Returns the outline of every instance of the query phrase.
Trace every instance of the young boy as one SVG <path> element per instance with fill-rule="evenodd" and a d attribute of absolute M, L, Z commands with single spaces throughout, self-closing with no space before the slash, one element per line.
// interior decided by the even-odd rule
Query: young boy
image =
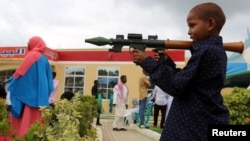
<path fill-rule="evenodd" d="M 190 49 L 191 53 L 191 57 L 186 66 L 182 69 L 177 69 L 175 64 L 171 58 L 165 54 L 165 62 L 161 63 L 156 61 L 159 57 L 159 53 L 165 53 L 163 52 L 156 53 L 154 59 L 144 52 L 137 49 L 133 49 L 133 61 L 147 71 L 152 81 L 164 91 L 168 93 L 174 97 L 168 117 L 166 120 L 164 128 L 161 136 L 160 141 L 183 141 L 192 140 L 207 141 L 208 127 L 209 125 L 228 124 L 229 116 L 229 112 L 226 106 L 224 106 L 222 97 L 220 92 L 223 87 L 226 73 L 227 56 L 223 47 L 222 37 L 219 34 L 226 20 L 223 10 L 215 3 L 207 2 L 209 3 L 203 3 L 196 6 L 191 9 L 187 17 L 187 23 L 189 28 L 188 33 L 193 41 L 193 45 Z"/>

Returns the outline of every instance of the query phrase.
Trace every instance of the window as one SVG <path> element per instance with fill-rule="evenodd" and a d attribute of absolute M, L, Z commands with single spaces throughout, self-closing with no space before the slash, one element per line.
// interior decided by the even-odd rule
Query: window
<path fill-rule="evenodd" d="M 119 79 L 119 67 L 99 67 L 98 70 L 98 78 L 97 78 L 99 82 L 100 87 L 104 89 L 103 95 L 103 99 L 109 99 L 108 94 L 112 93 L 112 90 L 115 84 L 116 85 L 118 83 Z"/>
<path fill-rule="evenodd" d="M 67 68 L 66 66 L 65 72 L 65 76 L 64 91 L 71 91 L 75 93 L 78 93 L 83 94 L 84 88 L 85 69 L 85 67 L 81 66 L 68 66 Z"/>

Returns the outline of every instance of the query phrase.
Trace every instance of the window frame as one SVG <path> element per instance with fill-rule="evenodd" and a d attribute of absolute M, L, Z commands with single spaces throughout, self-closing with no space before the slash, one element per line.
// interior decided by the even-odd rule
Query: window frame
<path fill-rule="evenodd" d="M 103 89 L 104 89 L 104 91 L 102 95 L 102 99 L 104 100 L 108 100 L 110 98 L 110 94 L 113 93 L 113 87 L 119 82 L 120 76 L 120 67 L 118 66 L 98 66 L 97 69 L 97 79 L 99 82 L 99 87 Z"/>
<path fill-rule="evenodd" d="M 85 77 L 86 73 L 86 67 L 81 65 L 77 66 L 65 66 L 64 73 L 64 91 L 72 91 L 74 93 L 78 93 L 83 94 L 84 92 L 85 81 L 86 75 Z"/>

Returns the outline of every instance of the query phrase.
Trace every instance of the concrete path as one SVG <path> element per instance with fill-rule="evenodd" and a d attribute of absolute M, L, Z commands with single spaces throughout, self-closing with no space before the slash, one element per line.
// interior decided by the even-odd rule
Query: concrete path
<path fill-rule="evenodd" d="M 128 124 L 130 125 L 125 126 L 127 130 L 128 131 L 113 131 L 112 128 L 112 123 L 113 121 L 112 114 L 102 114 L 100 119 L 102 126 L 97 126 L 97 130 L 99 138 L 100 141 L 159 141 L 160 135 L 160 134 L 153 131 L 149 129 L 142 129 L 140 128 L 136 125 L 132 123 Z M 109 117 L 107 116 L 111 116 L 111 118 Z"/>

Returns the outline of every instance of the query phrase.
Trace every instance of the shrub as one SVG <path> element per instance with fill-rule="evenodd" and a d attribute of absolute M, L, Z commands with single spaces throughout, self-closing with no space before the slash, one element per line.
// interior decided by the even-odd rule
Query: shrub
<path fill-rule="evenodd" d="M 97 117 L 97 110 L 98 106 L 97 102 L 95 98 L 91 96 L 85 96 L 81 94 L 75 94 L 75 96 L 70 100 L 65 99 L 61 100 L 55 102 L 55 106 L 47 108 L 45 107 L 41 107 L 42 113 L 42 121 L 33 123 L 29 129 L 26 135 L 22 138 L 15 136 L 12 137 L 12 141 L 24 141 L 22 140 L 29 141 L 52 141 L 57 140 L 55 141 L 75 140 L 80 141 L 82 140 L 95 141 L 97 140 L 96 129 L 92 127 L 93 119 L 95 117 Z M 0 124 L 0 129 L 3 128 L 7 129 L 7 127 Z"/>
<path fill-rule="evenodd" d="M 228 108 L 230 113 L 229 119 L 229 123 L 234 125 L 238 124 L 239 125 L 249 124 L 248 123 L 246 119 L 250 117 L 250 90 L 248 90 L 244 88 L 235 87 L 232 92 L 231 94 L 225 94 L 223 95 L 224 103 Z"/>
<path fill-rule="evenodd" d="M 0 136 L 7 136 L 9 133 L 11 129 L 10 122 L 8 119 L 8 115 L 7 106 L 5 103 L 5 99 L 1 99 L 0 97 Z"/>

